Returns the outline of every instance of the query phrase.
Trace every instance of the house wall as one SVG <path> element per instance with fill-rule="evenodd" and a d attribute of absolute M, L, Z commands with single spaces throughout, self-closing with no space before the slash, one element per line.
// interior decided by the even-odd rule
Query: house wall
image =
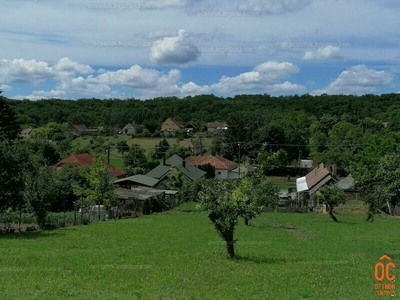
<path fill-rule="evenodd" d="M 166 122 L 165 120 L 161 127 L 162 131 L 171 131 L 169 132 L 180 130 L 180 129 L 171 119 L 167 119 Z"/>
<path fill-rule="evenodd" d="M 231 170 L 226 170 L 216 169 L 215 172 L 215 179 L 218 180 L 233 179 L 237 179 L 239 178 L 239 174 L 235 172 L 231 172 Z"/>

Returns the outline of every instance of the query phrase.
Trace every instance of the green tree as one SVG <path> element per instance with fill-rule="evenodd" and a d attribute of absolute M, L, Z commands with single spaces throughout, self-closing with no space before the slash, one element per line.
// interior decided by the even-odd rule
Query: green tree
<path fill-rule="evenodd" d="M 346 198 L 343 191 L 336 186 L 325 186 L 320 189 L 319 193 L 315 193 L 313 196 L 315 200 L 320 200 L 318 201 L 322 204 L 326 204 L 327 206 L 328 211 L 329 215 L 332 219 L 335 222 L 339 222 L 333 213 L 334 208 L 338 206 L 340 204 L 344 204 L 346 200 Z"/>
<path fill-rule="evenodd" d="M 2 91 L 0 89 L 0 140 L 3 139 L 10 140 L 15 140 L 19 135 L 21 131 L 21 127 L 17 120 L 17 117 L 13 108 L 9 104 L 7 99 L 1 95 Z"/>
<path fill-rule="evenodd" d="M 206 163 L 208 164 L 198 166 L 199 169 L 205 171 L 206 173 L 205 178 L 208 179 L 214 179 L 215 177 L 215 167 L 209 163 Z"/>
<path fill-rule="evenodd" d="M 139 174 L 143 173 L 147 168 L 147 164 L 146 151 L 138 145 L 136 144 L 131 147 L 131 148 L 128 153 L 124 158 L 124 164 L 128 175 L 132 175 Z M 138 170 L 144 170 L 139 172 L 141 172 L 142 173 L 137 173 L 140 171 Z"/>
<path fill-rule="evenodd" d="M 267 175 L 269 171 L 286 166 L 288 162 L 288 155 L 286 151 L 282 149 L 281 149 L 276 152 L 272 153 L 273 152 L 259 152 L 258 157 L 258 162 L 260 167 L 263 171 L 264 174 Z"/>
<path fill-rule="evenodd" d="M 5 140 L 0 141 L 0 208 L 0 212 L 1 212 L 9 208 L 13 208 L 15 209 L 23 206 L 24 201 L 22 192 L 24 188 L 24 180 L 23 173 L 25 169 L 23 162 L 18 154 L 20 149 L 17 145 Z"/>
<path fill-rule="evenodd" d="M 46 219 L 51 203 L 57 195 L 56 184 L 56 179 L 55 169 L 52 167 L 41 166 L 38 162 L 36 165 L 35 169 L 25 174 L 25 181 L 24 196 L 29 208 L 35 215 L 37 219 L 37 222 L 40 228 L 44 229 L 46 224 Z"/>
<path fill-rule="evenodd" d="M 105 157 L 101 156 L 95 159 L 95 163 L 93 166 L 83 169 L 85 173 L 88 183 L 88 187 L 82 186 L 78 184 L 74 184 L 73 187 L 74 193 L 76 196 L 84 198 L 84 204 L 110 205 L 113 203 L 117 202 L 117 196 L 115 192 L 116 186 L 112 182 L 112 175 L 109 173 Z M 98 210 L 100 211 L 100 205 Z M 99 214 L 99 220 L 100 218 L 100 213 Z"/>
<path fill-rule="evenodd" d="M 128 145 L 126 140 L 122 140 L 117 142 L 117 151 L 123 155 L 123 157 L 126 151 L 127 153 L 130 149 L 129 145 Z"/>
<path fill-rule="evenodd" d="M 245 222 L 245 225 L 249 225 L 249 221 L 255 217 L 261 214 L 265 207 L 274 207 L 277 205 L 278 195 L 278 190 L 276 186 L 264 175 L 260 169 L 256 169 L 250 171 L 241 179 L 239 184 L 233 192 L 233 197 L 238 199 L 238 201 L 243 201 L 248 208 L 243 212 L 242 216 Z"/>
<path fill-rule="evenodd" d="M 258 214 L 261 208 L 255 203 L 251 202 L 251 205 L 248 204 L 248 200 L 246 197 L 242 197 L 242 191 L 246 188 L 240 188 L 238 181 L 229 180 L 218 182 L 209 180 L 207 185 L 203 185 L 202 191 L 199 194 L 200 202 L 199 206 L 208 211 L 208 216 L 217 231 L 226 244 L 227 254 L 232 259 L 235 255 L 234 245 L 237 240 L 234 239 L 234 232 L 237 225 L 239 217 L 250 218 Z"/>

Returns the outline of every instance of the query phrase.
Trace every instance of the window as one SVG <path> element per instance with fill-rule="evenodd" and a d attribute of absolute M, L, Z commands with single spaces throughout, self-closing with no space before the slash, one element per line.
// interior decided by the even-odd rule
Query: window
<path fill-rule="evenodd" d="M 218 175 L 221 175 L 221 172 L 218 172 Z"/>

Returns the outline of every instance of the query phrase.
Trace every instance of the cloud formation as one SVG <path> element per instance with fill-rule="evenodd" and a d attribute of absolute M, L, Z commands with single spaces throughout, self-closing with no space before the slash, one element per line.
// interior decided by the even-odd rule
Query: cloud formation
<path fill-rule="evenodd" d="M 367 65 L 361 64 L 349 68 L 341 73 L 338 78 L 331 82 L 327 88 L 321 89 L 313 91 L 312 94 L 318 95 L 323 93 L 332 94 L 354 94 L 359 95 L 367 93 L 371 93 L 378 88 L 385 86 L 389 84 L 393 81 L 393 74 L 389 71 L 378 71 L 374 69 L 370 69 L 365 66 Z"/>
<path fill-rule="evenodd" d="M 340 52 L 340 48 L 330 45 L 327 46 L 318 48 L 316 51 L 307 51 L 302 59 L 307 60 L 323 60 L 334 59 L 338 60 L 343 59 L 343 57 Z"/>
<path fill-rule="evenodd" d="M 150 51 L 150 60 L 154 63 L 161 65 L 185 65 L 198 59 L 200 55 L 200 53 L 195 45 L 191 40 L 188 34 L 182 29 L 180 29 L 177 36 L 171 37 L 165 37 L 162 39 L 155 42 L 152 47 Z"/>

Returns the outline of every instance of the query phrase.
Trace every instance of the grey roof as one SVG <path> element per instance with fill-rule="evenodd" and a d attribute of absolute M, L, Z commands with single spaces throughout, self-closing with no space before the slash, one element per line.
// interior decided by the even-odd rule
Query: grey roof
<path fill-rule="evenodd" d="M 185 163 L 185 166 L 183 166 L 184 160 L 176 154 L 166 160 L 166 164 L 164 165 L 161 164 L 146 174 L 146 176 L 152 177 L 160 180 L 168 173 L 173 170 L 178 170 L 182 171 L 185 176 L 192 181 L 202 178 L 207 173 L 188 163 Z"/>
<path fill-rule="evenodd" d="M 165 191 L 164 190 L 160 190 L 144 187 L 140 187 L 142 188 L 135 188 L 131 189 L 119 188 L 116 189 L 116 193 L 119 199 L 128 200 L 135 200 L 144 201 L 153 197 L 158 196 L 165 193 Z"/>
<path fill-rule="evenodd" d="M 348 176 L 342 179 L 336 184 L 339 189 L 343 190 L 347 190 L 353 187 L 354 187 L 355 183 L 355 179 L 351 176 L 353 175 L 348 175 Z"/>
<path fill-rule="evenodd" d="M 139 183 L 139 184 L 151 187 L 155 186 L 159 181 L 159 180 L 149 176 L 143 175 L 139 174 L 141 175 L 136 175 L 114 181 L 114 183 L 128 182 L 132 182 Z"/>

